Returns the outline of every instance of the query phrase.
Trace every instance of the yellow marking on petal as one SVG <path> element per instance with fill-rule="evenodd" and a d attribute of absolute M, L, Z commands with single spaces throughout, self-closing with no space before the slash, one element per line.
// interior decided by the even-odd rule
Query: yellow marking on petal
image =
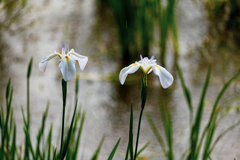
<path fill-rule="evenodd" d="M 146 68 L 143 67 L 145 66 L 140 65 L 142 66 L 140 66 L 142 70 L 145 74 L 148 73 L 148 72 L 151 68 L 153 66 L 149 66 L 146 70 Z"/>
<path fill-rule="evenodd" d="M 67 56 L 65 56 L 65 58 L 68 66 L 69 61 L 69 57 Z"/>
<path fill-rule="evenodd" d="M 53 53 L 54 58 L 56 56 L 57 56 L 61 59 L 62 59 L 62 55 L 57 52 Z"/>
<path fill-rule="evenodd" d="M 161 69 L 157 66 L 159 65 L 153 65 L 156 67 L 160 70 Z"/>

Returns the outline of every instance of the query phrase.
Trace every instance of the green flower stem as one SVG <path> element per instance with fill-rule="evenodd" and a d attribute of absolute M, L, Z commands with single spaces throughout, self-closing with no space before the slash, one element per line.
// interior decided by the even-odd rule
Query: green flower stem
<path fill-rule="evenodd" d="M 142 115 L 145 105 L 147 97 L 147 74 L 144 74 L 144 75 L 141 80 L 141 109 L 139 119 L 138 128 L 136 142 L 135 151 L 134 160 L 136 160 L 137 156 L 138 143 L 139 139 L 140 130 Z"/>
<path fill-rule="evenodd" d="M 62 81 L 62 89 L 63 103 L 63 109 L 62 122 L 62 126 L 61 141 L 60 154 L 62 154 L 63 141 L 64 133 L 64 127 L 65 113 L 66 100 L 67 90 L 67 83 L 63 78 Z"/>
<path fill-rule="evenodd" d="M 136 145 L 135 151 L 134 160 L 136 160 L 137 153 L 138 145 L 139 137 L 140 129 L 141 121 L 143 110 L 142 108 L 140 114 L 139 119 L 138 130 L 137 134 Z"/>

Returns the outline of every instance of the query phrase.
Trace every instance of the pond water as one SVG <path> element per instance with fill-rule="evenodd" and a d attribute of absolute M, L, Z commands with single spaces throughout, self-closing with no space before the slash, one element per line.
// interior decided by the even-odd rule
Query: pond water
<path fill-rule="evenodd" d="M 129 115 L 131 101 L 133 101 L 134 111 L 134 134 L 137 130 L 137 125 L 140 108 L 140 73 L 128 76 L 125 84 L 121 85 L 117 78 L 120 71 L 120 55 L 119 51 L 108 55 L 104 53 L 105 47 L 92 40 L 94 36 L 93 26 L 95 25 L 97 16 L 95 11 L 96 7 L 94 0 L 72 0 L 68 2 L 53 0 L 44 0 L 39 1 L 29 2 L 29 7 L 25 10 L 20 22 L 13 24 L 14 32 L 7 32 L 3 33 L 1 41 L 4 50 L 0 51 L 2 68 L 0 74 L 2 78 L 0 85 L 1 93 L 0 97 L 3 102 L 6 84 L 10 76 L 14 87 L 13 104 L 15 118 L 17 125 L 17 142 L 19 146 L 24 140 L 21 104 L 26 112 L 26 77 L 27 65 L 32 55 L 34 60 L 30 84 L 31 128 L 33 141 L 41 123 L 41 119 L 48 100 L 51 102 L 45 128 L 48 129 L 53 122 L 53 135 L 56 143 L 60 130 L 62 110 L 61 75 L 58 66 L 58 58 L 51 60 L 48 65 L 45 73 L 42 73 L 38 67 L 38 63 L 46 56 L 56 50 L 60 52 L 62 43 L 67 45 L 78 53 L 89 57 L 89 61 L 84 71 L 79 72 L 80 78 L 80 91 L 79 100 L 81 108 L 87 111 L 78 155 L 83 159 L 90 159 L 98 145 L 102 135 L 107 134 L 99 156 L 99 160 L 106 160 L 119 137 L 123 138 L 113 159 L 119 160 L 124 158 L 128 140 Z M 178 17 L 180 56 L 178 60 L 187 84 L 192 94 L 193 105 L 196 112 L 207 70 L 209 55 L 213 56 L 213 67 L 211 79 L 205 102 L 206 106 L 204 111 L 202 128 L 207 122 L 211 112 L 211 108 L 217 95 L 224 83 L 234 75 L 239 69 L 237 50 L 232 50 L 227 54 L 223 55 L 216 49 L 218 45 L 217 39 L 211 39 L 213 24 L 207 20 L 203 4 L 190 0 L 184 0 L 178 3 L 176 10 Z M 189 110 L 174 65 L 171 43 L 168 45 L 166 68 L 172 73 L 175 79 L 174 84 L 166 90 L 161 89 L 158 77 L 151 73 L 149 77 L 148 98 L 144 112 L 150 114 L 157 126 L 160 133 L 164 137 L 164 131 L 161 121 L 158 104 L 159 92 L 166 101 L 171 111 L 173 126 L 173 140 L 175 158 L 179 159 L 181 155 L 187 148 L 189 144 Z M 222 160 L 240 158 L 239 150 L 240 146 L 240 127 L 237 127 L 226 135 L 218 144 L 212 154 L 212 159 Z M 140 137 L 139 148 L 151 140 L 151 144 L 141 155 L 153 160 L 166 159 L 144 115 L 143 117 Z M 239 112 L 232 111 L 220 122 L 215 135 L 218 135 L 228 127 L 239 120 Z M 68 83 L 67 105 L 68 112 L 72 112 L 74 99 L 74 79 Z M 229 87 L 221 102 L 239 94 L 239 80 Z M 153 48 L 151 53 L 159 59 L 158 50 Z M 215 46 L 210 48 L 209 43 Z"/>

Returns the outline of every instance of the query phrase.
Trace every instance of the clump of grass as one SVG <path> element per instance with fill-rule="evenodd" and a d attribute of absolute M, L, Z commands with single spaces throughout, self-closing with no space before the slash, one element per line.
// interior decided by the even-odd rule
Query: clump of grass
<path fill-rule="evenodd" d="M 182 73 L 181 69 L 176 62 L 176 67 L 181 83 L 183 90 L 188 106 L 190 113 L 190 125 L 191 129 L 189 143 L 189 148 L 186 148 L 186 151 L 182 154 L 181 159 L 197 160 L 201 154 L 204 160 L 211 159 L 211 154 L 214 148 L 221 138 L 227 133 L 239 125 L 240 125 L 240 121 L 232 125 L 224 131 L 218 135 L 216 139 L 217 140 L 213 141 L 213 137 L 219 123 L 218 116 L 219 118 L 219 113 L 222 108 L 218 104 L 222 96 L 233 81 L 236 80 L 240 73 L 239 72 L 235 75 L 224 85 L 222 89 L 219 93 L 212 108 L 211 117 L 210 115 L 209 120 L 202 133 L 200 135 L 202 120 L 202 115 L 204 110 L 205 104 L 204 104 L 207 91 L 210 80 L 211 74 L 211 65 L 209 66 L 205 82 L 203 88 L 198 108 L 195 117 L 193 117 L 193 110 L 192 103 L 191 94 L 185 83 Z M 165 155 L 166 159 L 170 160 L 174 159 L 174 156 L 172 148 L 173 141 L 172 140 L 172 132 L 171 115 L 167 106 L 163 106 L 160 99 L 159 107 L 163 124 L 164 126 L 165 134 L 167 141 L 167 146 L 162 137 L 159 133 L 157 128 L 149 114 L 147 114 L 147 119 Z M 236 97 L 229 99 L 231 102 L 237 99 Z M 203 145 L 204 139 L 205 141 L 205 145 Z M 203 151 L 201 152 L 200 151 L 202 147 Z"/>
<path fill-rule="evenodd" d="M 138 149 L 138 145 L 140 132 L 141 122 L 143 111 L 144 110 L 147 98 L 147 76 L 145 73 L 141 78 L 141 109 L 139 117 L 138 127 L 136 141 L 135 147 L 135 151 L 134 152 L 133 131 L 133 103 L 131 103 L 130 117 L 129 130 L 129 137 L 127 149 L 125 157 L 125 160 L 128 160 L 129 154 L 130 152 L 130 160 L 136 160 L 139 156 L 142 151 L 151 143 L 149 142 L 147 142 L 139 151 Z"/>
<path fill-rule="evenodd" d="M 33 146 L 32 140 L 32 136 L 30 130 L 31 121 L 30 114 L 30 79 L 32 67 L 33 59 L 32 57 L 28 65 L 27 78 L 27 112 L 25 116 L 23 107 L 21 106 L 24 125 L 23 129 L 25 136 L 24 154 L 22 156 L 22 149 L 18 153 L 16 142 L 16 124 L 14 119 L 13 110 L 11 106 L 13 93 L 13 88 L 11 85 L 11 79 L 9 79 L 6 89 L 6 108 L 5 110 L 1 104 L 0 117 L 1 140 L 0 146 L 0 150 L 1 160 L 29 159 L 38 160 L 44 160 L 42 159 L 50 160 L 69 159 L 74 160 L 78 160 L 78 154 L 81 136 L 86 115 L 85 111 L 77 110 L 78 100 L 79 82 L 79 78 L 77 75 L 75 86 L 75 104 L 70 126 L 61 127 L 67 131 L 67 135 L 64 136 L 62 131 L 61 138 L 61 144 L 59 148 L 53 146 L 52 132 L 53 127 L 52 124 L 48 132 L 46 141 L 44 137 L 45 129 L 45 125 L 50 104 L 51 103 L 47 102 L 46 110 L 43 114 L 42 119 L 42 123 L 39 129 L 38 133 L 36 137 L 36 146 Z M 67 85 L 64 79 L 62 83 L 63 93 L 63 106 L 66 106 Z M 92 159 L 97 160 L 105 137 L 104 135 L 97 149 L 94 153 Z M 110 154 L 108 160 L 112 160 L 113 157 L 117 149 L 120 139 L 120 137 Z M 64 117 L 62 121 L 65 121 Z"/>
<path fill-rule="evenodd" d="M 1 106 L 0 115 L 0 122 L 1 136 L 1 140 L 0 153 L 1 157 L 3 160 L 8 159 L 15 159 L 16 155 L 17 157 L 16 136 L 16 126 L 13 113 L 13 110 L 11 106 L 13 93 L 13 88 L 11 85 L 11 79 L 9 79 L 6 89 L 6 107 L 5 111 L 2 104 Z"/>
<path fill-rule="evenodd" d="M 160 41 L 159 46 L 161 51 L 160 56 L 161 63 L 164 67 L 165 63 L 164 63 L 166 55 L 166 44 L 169 37 L 171 36 L 173 40 L 173 46 L 175 55 L 178 55 L 178 36 L 177 21 L 175 13 L 175 8 L 176 4 L 175 0 L 171 0 L 167 1 L 167 6 L 164 6 L 162 2 L 158 0 L 136 0 L 119 0 L 115 1 L 107 0 L 99 0 L 102 11 L 107 13 L 103 16 L 108 16 L 107 12 L 110 10 L 114 18 L 113 20 L 115 25 L 117 29 L 119 42 L 120 44 L 122 57 L 124 61 L 128 61 L 137 57 L 141 54 L 145 57 L 149 57 L 149 53 L 152 46 L 157 40 L 153 38 L 156 32 L 156 28 L 158 28 L 160 34 L 159 37 Z M 168 34 L 171 33 L 171 35 Z"/>

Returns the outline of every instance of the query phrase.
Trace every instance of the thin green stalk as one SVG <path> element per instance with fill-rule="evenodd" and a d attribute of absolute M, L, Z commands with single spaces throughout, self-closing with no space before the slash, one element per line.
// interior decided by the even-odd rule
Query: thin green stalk
<path fill-rule="evenodd" d="M 63 107 L 62 122 L 62 126 L 61 139 L 60 154 L 61 156 L 63 144 L 64 130 L 64 126 L 65 112 L 66 101 L 67 89 L 67 83 L 63 78 L 62 80 L 62 89 L 63 103 Z"/>
<path fill-rule="evenodd" d="M 129 133 L 129 144 L 128 148 L 130 151 L 130 160 L 133 160 L 134 156 L 133 158 L 133 103 L 131 103 L 131 107 L 130 118 Z"/>
<path fill-rule="evenodd" d="M 141 78 L 141 109 L 139 119 L 138 128 L 136 142 L 135 151 L 134 160 L 136 159 L 137 155 L 138 144 L 139 138 L 140 130 L 142 115 L 145 105 L 147 96 L 147 74 L 143 74 L 145 75 Z"/>
<path fill-rule="evenodd" d="M 139 118 L 138 129 L 136 142 L 135 151 L 134 160 L 136 160 L 137 153 L 138 145 L 139 137 L 140 129 L 141 121 L 143 110 L 142 108 L 140 114 Z"/>
<path fill-rule="evenodd" d="M 69 147 L 68 148 L 71 137 L 71 134 L 73 129 L 73 125 L 76 112 L 77 104 L 78 100 L 76 98 L 76 101 L 74 111 L 72 118 L 70 127 L 68 131 L 67 137 L 64 143 L 63 149 L 60 151 L 62 151 L 60 155 L 61 155 L 60 159 L 63 160 L 66 155 L 66 153 Z"/>
<path fill-rule="evenodd" d="M 64 133 L 64 126 L 65 112 L 65 106 L 63 106 L 63 110 L 62 119 L 62 125 L 61 138 L 61 143 L 60 152 L 62 152 L 63 141 Z"/>

